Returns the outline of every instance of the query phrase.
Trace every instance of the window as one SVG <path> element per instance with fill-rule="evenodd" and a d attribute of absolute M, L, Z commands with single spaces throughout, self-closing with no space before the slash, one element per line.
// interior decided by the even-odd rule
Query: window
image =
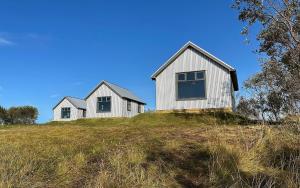
<path fill-rule="evenodd" d="M 70 114 L 71 112 L 69 107 L 65 108 L 61 108 L 61 117 L 62 119 L 66 119 L 70 118 Z"/>
<path fill-rule="evenodd" d="M 83 110 L 83 117 L 86 117 L 86 110 Z"/>
<path fill-rule="evenodd" d="M 206 97 L 205 80 L 205 71 L 197 71 L 193 72 L 189 72 L 179 73 L 176 74 L 177 100 L 194 99 L 202 99 Z"/>
<path fill-rule="evenodd" d="M 98 97 L 97 106 L 97 112 L 110 112 L 111 110 L 111 98 L 110 96 L 107 96 L 103 97 Z"/>
<path fill-rule="evenodd" d="M 138 104 L 138 113 L 141 113 L 141 104 Z"/>
<path fill-rule="evenodd" d="M 131 111 L 131 100 L 127 100 L 127 111 Z"/>

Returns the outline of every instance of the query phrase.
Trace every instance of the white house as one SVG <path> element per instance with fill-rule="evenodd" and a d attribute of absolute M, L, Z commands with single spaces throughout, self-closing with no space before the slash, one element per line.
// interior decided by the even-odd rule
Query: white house
<path fill-rule="evenodd" d="M 53 120 L 56 121 L 67 121 L 74 120 L 78 119 L 83 118 L 86 116 L 86 103 L 84 100 L 67 96 L 69 97 L 64 97 L 53 109 Z"/>
<path fill-rule="evenodd" d="M 98 84 L 94 90 L 88 94 L 88 95 L 84 100 L 71 97 L 66 97 L 61 100 L 53 109 L 54 121 L 63 121 L 74 120 L 82 118 L 91 118 L 114 117 L 132 117 L 140 113 L 144 113 L 144 107 L 145 103 L 139 98 L 131 92 L 126 89 L 106 81 L 102 81 L 102 82 Z"/>
<path fill-rule="evenodd" d="M 119 86 L 113 84 L 106 81 L 102 81 L 101 83 L 97 85 L 95 89 L 85 98 L 87 109 L 87 118 L 102 117 L 131 117 L 144 112 L 144 107 L 145 103 L 138 97 L 131 92 Z"/>
<path fill-rule="evenodd" d="M 234 91 L 238 91 L 238 84 L 236 70 L 232 67 L 216 57 L 191 42 L 188 42 L 158 69 L 152 76 L 152 80 L 156 80 L 156 110 L 161 111 L 186 110 L 191 111 L 206 109 L 220 109 L 233 110 L 235 104 Z"/>

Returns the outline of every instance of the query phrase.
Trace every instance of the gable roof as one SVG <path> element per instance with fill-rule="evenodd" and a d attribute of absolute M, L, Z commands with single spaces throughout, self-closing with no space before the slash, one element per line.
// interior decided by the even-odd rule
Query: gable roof
<path fill-rule="evenodd" d="M 92 90 L 85 99 L 85 100 L 93 93 L 103 84 L 104 84 L 108 87 L 118 95 L 122 98 L 124 98 L 132 100 L 142 104 L 147 104 L 144 102 L 138 97 L 128 90 L 119 86 L 116 85 L 108 82 L 104 80 L 102 81 L 98 84 L 94 90 Z"/>
<path fill-rule="evenodd" d="M 193 43 L 190 41 L 189 41 L 170 58 L 151 76 L 152 80 L 155 80 L 158 75 L 167 68 L 170 64 L 174 62 L 174 60 L 182 54 L 186 49 L 191 48 L 211 59 L 226 69 L 230 72 L 231 78 L 233 85 L 235 91 L 238 91 L 238 83 L 237 78 L 236 69 L 229 65 L 224 62 L 211 54 Z"/>
<path fill-rule="evenodd" d="M 67 96 L 65 97 L 61 100 L 60 100 L 58 104 L 53 107 L 54 110 L 62 101 L 66 99 L 67 100 L 75 107 L 78 109 L 86 109 L 86 101 L 81 99 L 76 98 L 74 97 Z"/>

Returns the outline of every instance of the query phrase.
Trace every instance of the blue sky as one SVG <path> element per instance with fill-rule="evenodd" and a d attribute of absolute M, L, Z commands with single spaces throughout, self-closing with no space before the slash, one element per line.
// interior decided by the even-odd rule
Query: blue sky
<path fill-rule="evenodd" d="M 255 41 L 255 29 L 250 37 L 251 43 L 246 45 L 244 36 L 239 35 L 243 25 L 238 20 L 236 11 L 230 8 L 232 1 L 209 0 L 205 1 L 187 0 L 183 1 L 169 0 L 160 1 L 156 0 L 101 1 L 67 0 L 28 0 L 24 1 L 6 0 L 0 2 L 0 105 L 6 107 L 22 105 L 33 105 L 38 107 L 40 114 L 38 122 L 44 122 L 52 119 L 52 107 L 65 95 L 83 98 L 102 80 L 106 80 L 124 87 L 132 91 L 147 102 L 147 108 L 155 109 L 155 84 L 150 78 L 151 74 L 183 45 L 188 41 L 193 42 L 237 69 L 239 84 L 259 70 L 258 56 L 252 52 L 258 47 Z"/>

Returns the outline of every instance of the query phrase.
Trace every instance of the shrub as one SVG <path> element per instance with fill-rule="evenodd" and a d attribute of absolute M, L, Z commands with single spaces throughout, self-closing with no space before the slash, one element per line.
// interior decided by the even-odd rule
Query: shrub
<path fill-rule="evenodd" d="M 38 112 L 37 108 L 30 106 L 22 106 L 20 107 L 12 107 L 7 110 L 7 118 L 8 116 L 6 123 L 9 124 L 35 124 L 35 122 L 38 116 Z"/>

